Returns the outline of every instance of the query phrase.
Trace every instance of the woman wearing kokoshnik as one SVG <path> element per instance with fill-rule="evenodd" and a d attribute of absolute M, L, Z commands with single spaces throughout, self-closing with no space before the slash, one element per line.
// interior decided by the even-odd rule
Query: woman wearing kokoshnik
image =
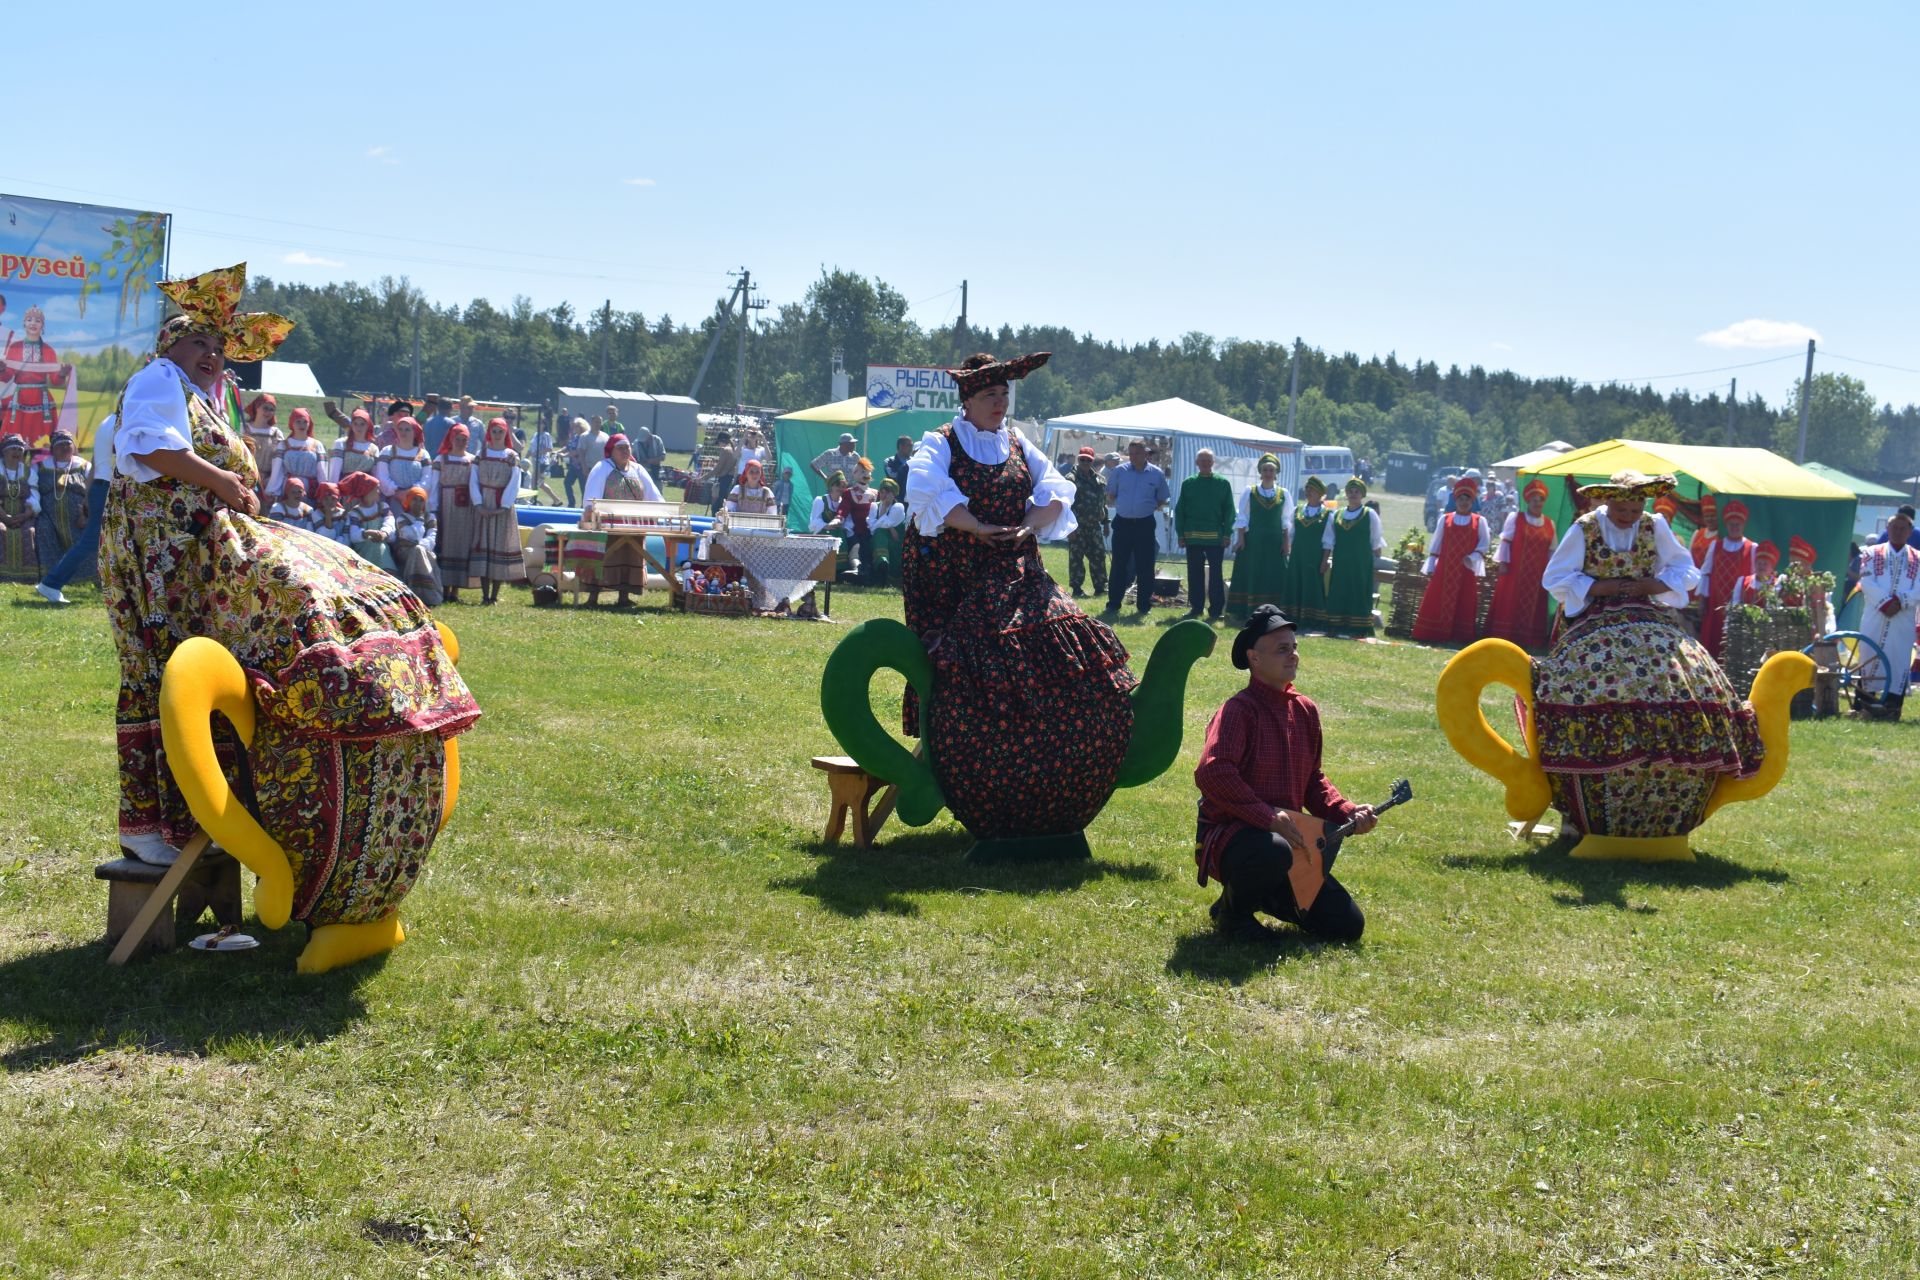
<path fill-rule="evenodd" d="M 1326 485 L 1316 476 L 1310 476 L 1303 485 L 1303 499 L 1293 519 L 1290 546 L 1294 552 L 1288 559 L 1283 609 L 1301 630 L 1320 629 L 1326 625 L 1326 584 L 1320 556 L 1314 550 L 1323 546 L 1327 522 L 1331 517 L 1324 504 Z"/>
<path fill-rule="evenodd" d="M 1325 629 L 1333 635 L 1370 636 L 1374 633 L 1373 605 L 1376 557 L 1386 548 L 1379 513 L 1364 505 L 1367 489 L 1365 482 L 1354 476 L 1345 485 L 1346 505 L 1335 512 L 1328 522 L 1321 543 L 1322 568 L 1327 582 L 1324 619 Z"/>
<path fill-rule="evenodd" d="M 1227 594 L 1227 611 L 1230 616 L 1245 617 L 1261 604 L 1271 604 L 1291 613 L 1287 590 L 1291 533 L 1290 494 L 1278 484 L 1279 458 L 1270 452 L 1258 459 L 1258 481 L 1240 496 L 1235 524 L 1234 570 Z"/>
<path fill-rule="evenodd" d="M 236 314 L 246 274 L 242 265 L 159 286 L 183 311 L 163 324 L 153 360 L 128 381 L 118 404 L 117 473 L 109 490 L 101 548 L 105 598 L 122 671 L 117 719 L 121 844 L 142 860 L 169 864 L 197 825 L 169 765 L 162 735 L 161 682 L 169 658 L 189 638 L 210 638 L 232 658 L 257 710 L 248 813 L 285 853 L 292 875 L 289 914 L 320 930 L 378 925 L 389 946 L 399 938 L 392 911 L 417 876 L 442 819 L 447 740 L 470 726 L 480 714 L 427 611 L 407 588 L 339 545 L 308 532 L 257 519 L 255 458 L 220 403 L 225 361 L 263 359 L 282 341 L 293 322 L 268 314 Z M 228 732 L 215 739 L 230 773 L 237 744 Z"/>

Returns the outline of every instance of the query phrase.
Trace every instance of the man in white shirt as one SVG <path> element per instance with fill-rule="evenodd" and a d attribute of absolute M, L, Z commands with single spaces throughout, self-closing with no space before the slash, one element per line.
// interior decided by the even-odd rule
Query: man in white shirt
<path fill-rule="evenodd" d="M 1888 670 L 1881 670 L 1877 664 L 1861 674 L 1863 690 L 1874 698 L 1880 709 L 1897 718 L 1909 685 L 1916 638 L 1916 606 L 1920 604 L 1920 549 L 1911 544 L 1916 508 L 1904 504 L 1888 522 L 1886 542 L 1868 546 L 1862 550 L 1859 583 L 1864 602 L 1858 630 L 1879 645 L 1886 657 Z"/>

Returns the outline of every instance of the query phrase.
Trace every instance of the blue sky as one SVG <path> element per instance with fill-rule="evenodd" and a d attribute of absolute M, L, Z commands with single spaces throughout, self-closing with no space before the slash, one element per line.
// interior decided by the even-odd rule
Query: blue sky
<path fill-rule="evenodd" d="M 976 322 L 1055 322 L 1113 340 L 1171 339 L 1192 330 L 1604 381 L 1772 363 L 1655 382 L 1707 391 L 1731 378 L 1777 402 L 1798 373 L 1805 329 L 1819 334 L 1822 368 L 1861 375 L 1880 400 L 1920 401 L 1920 375 L 1857 362 L 1920 367 L 1914 251 L 1917 14 L 1914 5 L 1035 5 L 1030 9 L 895 4 L 664 6 L 554 2 L 464 11 L 406 4 L 256 7 L 238 21 L 171 25 L 150 6 L 108 4 L 97 25 L 138 33 L 104 54 L 78 43 L 9 65 L 7 96 L 36 106 L 45 145 L 0 151 L 0 191 L 174 211 L 176 274 L 246 258 L 264 274 L 312 282 L 406 274 L 434 299 L 598 303 L 689 321 L 708 311 L 743 264 L 772 302 L 797 299 L 825 264 L 883 278 L 906 294 L 922 324 L 950 320 L 965 277 Z M 170 89 L 163 68 L 224 65 L 191 96 Z M 231 114 L 198 105 L 223 93 L 247 107 Z"/>

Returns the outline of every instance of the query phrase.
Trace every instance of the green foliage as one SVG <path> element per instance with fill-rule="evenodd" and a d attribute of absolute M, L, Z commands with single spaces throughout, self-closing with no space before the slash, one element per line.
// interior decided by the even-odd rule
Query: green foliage
<path fill-rule="evenodd" d="M 1823 373 L 1814 375 L 1808 417 L 1806 456 L 1855 475 L 1869 475 L 1877 468 L 1887 429 L 1876 416 L 1874 401 L 1862 380 L 1845 374 Z M 1804 380 L 1797 381 L 1774 431 L 1772 449 L 1788 458 L 1797 457 L 1800 407 Z"/>

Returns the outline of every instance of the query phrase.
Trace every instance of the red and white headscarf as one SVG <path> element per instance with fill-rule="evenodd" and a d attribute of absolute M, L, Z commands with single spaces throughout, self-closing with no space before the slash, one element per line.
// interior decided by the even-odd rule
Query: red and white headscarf
<path fill-rule="evenodd" d="M 456 422 L 448 428 L 439 450 L 439 456 L 465 456 L 471 430 L 464 425 Z"/>
<path fill-rule="evenodd" d="M 504 418 L 496 417 L 487 422 L 484 444 L 484 448 L 505 451 L 511 447 L 511 433 L 509 425 Z M 500 438 L 499 444 L 495 444 L 496 432 Z"/>
<path fill-rule="evenodd" d="M 626 444 L 631 451 L 631 442 L 624 433 L 611 435 L 603 448 L 603 456 L 608 459 L 612 458 L 614 447 L 618 444 Z"/>

